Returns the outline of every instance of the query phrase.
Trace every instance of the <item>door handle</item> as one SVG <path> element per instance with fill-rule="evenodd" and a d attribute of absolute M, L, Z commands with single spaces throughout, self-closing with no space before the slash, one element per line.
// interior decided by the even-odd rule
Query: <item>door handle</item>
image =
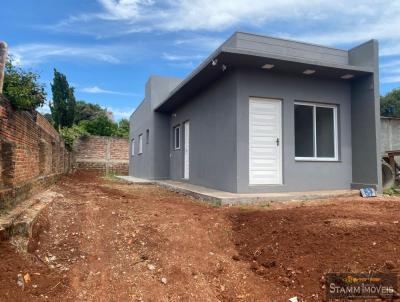
<path fill-rule="evenodd" d="M 279 138 L 277 138 L 276 141 L 276 145 L 279 146 L 280 142 Z"/>

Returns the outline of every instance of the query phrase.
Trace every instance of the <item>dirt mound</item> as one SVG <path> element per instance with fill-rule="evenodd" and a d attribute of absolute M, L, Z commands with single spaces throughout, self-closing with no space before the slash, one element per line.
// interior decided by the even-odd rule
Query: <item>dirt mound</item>
<path fill-rule="evenodd" d="M 393 270 L 398 272 L 400 267 L 400 230 L 398 222 L 399 214 L 399 201 L 380 200 L 376 199 L 369 201 L 360 200 L 353 202 L 338 201 L 325 205 L 318 205 L 267 211 L 244 210 L 229 215 L 233 225 L 234 240 L 238 253 L 238 259 L 247 261 L 251 270 L 266 281 L 274 284 L 279 291 L 300 297 L 307 301 L 321 301 L 324 296 L 323 279 L 324 273 L 331 272 L 360 272 Z"/>
<path fill-rule="evenodd" d="M 0 264 L 0 301 L 46 301 L 50 296 L 55 300 L 61 300 L 64 292 L 65 286 L 68 282 L 62 275 L 49 269 L 47 265 L 42 263 L 32 255 L 18 252 L 17 247 L 8 242 L 0 242 L 0 253 L 1 257 Z M 27 284 L 24 280 L 24 288 L 18 285 L 18 274 L 27 279 Z"/>
<path fill-rule="evenodd" d="M 399 241 L 400 199 L 395 197 L 364 200 L 360 198 L 308 203 L 272 204 L 268 208 L 252 207 L 217 208 L 152 185 L 132 185 L 99 177 L 97 173 L 79 172 L 62 179 L 52 190 L 63 195 L 48 206 L 38 219 L 28 246 L 29 254 L 18 252 L 18 242 L 0 242 L 0 301 L 193 301 L 286 301 L 293 296 L 298 296 L 301 301 L 323 301 L 324 295 L 322 277 L 325 272 L 336 271 L 399 270 L 400 246 Z M 28 272 L 30 280 L 23 290 L 17 283 L 18 274 L 25 276 Z"/>

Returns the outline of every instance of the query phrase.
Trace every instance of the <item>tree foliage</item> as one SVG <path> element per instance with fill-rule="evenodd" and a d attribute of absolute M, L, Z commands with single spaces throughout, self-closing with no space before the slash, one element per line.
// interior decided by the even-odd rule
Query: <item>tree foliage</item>
<path fill-rule="evenodd" d="M 70 151 L 74 150 L 73 149 L 74 143 L 77 138 L 85 137 L 89 135 L 89 134 L 83 124 L 80 125 L 74 125 L 71 127 L 65 127 L 60 129 L 60 133 L 62 137 L 64 140 L 66 148 Z"/>
<path fill-rule="evenodd" d="M 400 119 L 400 88 L 397 88 L 388 93 L 384 96 L 381 96 L 381 100 L 380 98 L 381 104 L 381 114 L 382 116 L 391 117 L 399 117 Z"/>
<path fill-rule="evenodd" d="M 129 120 L 124 118 L 125 119 L 121 119 L 118 124 L 118 129 L 116 134 L 114 135 L 116 136 L 128 138 L 129 136 Z"/>
<path fill-rule="evenodd" d="M 37 73 L 30 71 L 25 71 L 13 64 L 12 58 L 6 62 L 5 69 L 5 73 L 3 90 L 3 94 L 11 103 L 13 107 L 19 110 L 33 110 L 43 105 L 45 101 L 46 95 L 44 88 L 44 84 L 38 82 L 40 77 Z"/>
<path fill-rule="evenodd" d="M 113 136 L 116 134 L 118 129 L 118 125 L 114 122 L 109 119 L 106 114 L 102 114 L 100 115 L 94 119 L 83 122 L 84 125 L 88 133 L 93 134 L 91 135 L 108 136 Z"/>
<path fill-rule="evenodd" d="M 106 113 L 106 110 L 102 108 L 97 104 L 88 103 L 84 101 L 78 101 L 76 104 L 75 111 L 75 115 L 74 122 L 77 124 L 82 121 L 87 120 L 91 120 L 101 115 Z"/>
<path fill-rule="evenodd" d="M 65 127 L 71 127 L 74 121 L 75 113 L 76 99 L 75 101 L 74 91 L 73 87 L 70 87 L 65 75 L 61 73 L 54 69 L 54 75 L 53 82 L 51 85 L 53 99 L 49 106 L 51 110 L 55 128 L 58 129 Z"/>

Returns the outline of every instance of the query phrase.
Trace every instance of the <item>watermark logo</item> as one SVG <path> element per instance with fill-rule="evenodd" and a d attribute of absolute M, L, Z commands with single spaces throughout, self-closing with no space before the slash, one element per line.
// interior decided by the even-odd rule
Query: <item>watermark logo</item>
<path fill-rule="evenodd" d="M 326 285 L 326 299 L 358 298 L 367 299 L 381 299 L 394 298 L 398 297 L 397 290 L 397 275 L 394 273 L 372 273 L 368 274 L 364 273 L 328 273 L 325 275 Z"/>

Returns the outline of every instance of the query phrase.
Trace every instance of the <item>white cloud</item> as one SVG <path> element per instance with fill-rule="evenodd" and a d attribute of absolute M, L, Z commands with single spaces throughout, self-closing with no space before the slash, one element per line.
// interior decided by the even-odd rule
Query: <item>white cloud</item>
<path fill-rule="evenodd" d="M 128 118 L 128 120 L 130 116 L 135 109 L 135 107 L 122 107 L 124 108 L 116 107 L 106 107 L 105 109 L 113 113 L 113 118 L 118 121 L 119 120 L 123 118 Z"/>
<path fill-rule="evenodd" d="M 396 75 L 386 76 L 382 77 L 381 79 L 381 83 L 387 84 L 394 83 L 400 83 L 400 73 Z"/>
<path fill-rule="evenodd" d="M 91 34 L 98 38 L 124 35 L 139 32 L 169 33 L 178 31 L 181 35 L 173 41 L 173 46 L 181 48 L 179 53 L 167 52 L 161 55 L 170 65 L 183 66 L 191 66 L 204 55 L 219 46 L 222 41 L 218 36 L 227 31 L 245 28 L 252 31 L 309 42 L 345 48 L 349 48 L 372 38 L 380 40 L 380 56 L 398 60 L 400 56 L 400 1 L 360 0 L 349 1 L 345 0 L 328 1 L 322 0 L 281 0 L 277 1 L 255 0 L 250 2 L 246 0 L 165 0 L 161 1 L 145 0 L 97 0 L 100 10 L 93 12 L 87 12 L 77 16 L 72 16 L 56 25 L 53 29 L 64 31 L 75 31 L 80 33 Z M 382 68 L 382 81 L 397 81 L 396 75 L 388 73 L 388 69 Z M 198 54 L 192 57 L 190 53 Z"/>
<path fill-rule="evenodd" d="M 111 94 L 115 95 L 132 96 L 136 96 L 138 95 L 134 93 L 122 92 L 104 89 L 97 86 L 93 86 L 89 87 L 86 87 L 79 90 L 82 92 L 94 94 Z"/>
<path fill-rule="evenodd" d="M 10 53 L 14 58 L 17 64 L 25 66 L 29 66 L 38 64 L 56 57 L 63 58 L 69 58 L 84 59 L 114 64 L 121 62 L 117 57 L 113 55 L 111 49 L 95 45 L 93 46 L 74 46 L 51 44 L 43 44 L 37 43 L 35 44 L 25 44 L 16 46 L 10 48 Z"/>
<path fill-rule="evenodd" d="M 194 35 L 196 36 L 191 35 L 191 37 L 189 38 L 181 38 L 174 41 L 174 44 L 177 46 L 193 47 L 194 46 L 198 49 L 200 49 L 208 52 L 214 50 L 221 45 L 224 41 L 225 40 L 217 37 L 205 36 Z"/>
<path fill-rule="evenodd" d="M 400 60 L 393 60 L 380 65 L 381 71 L 381 76 L 380 81 L 385 84 L 392 83 L 400 83 Z"/>
<path fill-rule="evenodd" d="M 355 0 L 350 3 L 346 0 L 327 1 L 317 0 L 285 0 L 275 1 L 255 0 L 250 2 L 246 0 L 174 0 L 155 1 L 149 0 L 98 0 L 102 11 L 73 16 L 57 24 L 56 29 L 86 31 L 91 29 L 94 35 L 100 35 L 99 31 L 103 29 L 110 34 L 117 35 L 141 31 L 196 31 L 205 30 L 213 32 L 217 32 L 239 27 L 243 25 L 256 27 L 264 31 L 278 22 L 288 22 L 291 26 L 285 34 L 301 40 L 316 42 L 324 44 L 335 44 L 352 43 L 367 40 L 371 37 L 394 42 L 399 46 L 400 28 L 400 1 Z M 97 20 L 96 26 L 89 26 L 93 20 Z M 102 28 L 100 21 L 106 22 Z"/>
<path fill-rule="evenodd" d="M 383 69 L 392 69 L 394 67 L 400 66 L 400 60 L 393 60 L 395 61 L 391 61 L 381 64 L 380 63 L 380 67 Z"/>
<path fill-rule="evenodd" d="M 267 23 L 275 21 L 298 21 L 302 23 L 313 22 L 326 22 L 337 27 L 341 24 L 346 25 L 368 24 L 368 20 L 375 19 L 381 25 L 375 30 L 384 35 L 392 35 L 394 30 L 386 32 L 386 23 L 397 24 L 397 18 L 387 19 L 387 17 L 396 17 L 399 10 L 399 3 L 395 1 L 384 2 L 375 0 L 353 1 L 350 8 L 347 0 L 330 1 L 314 0 L 285 0 L 275 1 L 255 0 L 250 3 L 246 0 L 166 0 L 162 1 L 142 0 L 97 0 L 103 10 L 98 12 L 71 17 L 57 25 L 61 26 L 72 26 L 72 23 L 80 22 L 87 23 L 93 20 L 121 21 L 131 30 L 147 28 L 155 30 L 168 31 L 206 30 L 213 31 L 221 31 L 242 24 L 252 24 L 261 27 Z M 345 35 L 346 31 L 341 33 Z"/>
<path fill-rule="evenodd" d="M 198 61 L 204 58 L 206 56 L 200 55 L 183 55 L 167 53 L 163 53 L 162 56 L 162 58 L 168 61 L 194 61 L 192 60 Z"/>
<path fill-rule="evenodd" d="M 46 101 L 44 105 L 43 103 L 43 106 L 38 108 L 37 110 L 42 114 L 51 113 L 51 112 L 48 102 Z"/>
<path fill-rule="evenodd" d="M 118 21 L 124 24 L 113 34 L 130 33 L 140 31 L 156 30 L 165 31 L 200 30 L 221 31 L 243 22 L 257 25 L 269 21 L 294 18 L 301 19 L 307 16 L 314 18 L 320 17 L 323 8 L 337 8 L 336 4 L 314 0 L 287 0 L 273 1 L 255 0 L 249 4 L 248 0 L 179 0 L 175 1 L 169 0 L 157 2 L 150 0 L 97 0 L 103 11 L 91 13 L 86 13 L 76 16 L 71 16 L 52 27 L 57 30 L 77 30 L 86 33 L 91 30 L 95 36 L 99 36 L 99 26 L 91 27 L 90 22 L 97 20 L 108 21 L 104 29 L 110 29 L 110 21 Z M 82 26 L 77 26 L 78 22 Z"/>
<path fill-rule="evenodd" d="M 100 18 L 112 20 L 130 20 L 134 18 L 140 17 L 141 10 L 143 6 L 150 6 L 154 4 L 153 1 L 149 0 L 98 0 L 103 7 L 106 12 L 97 16 Z"/>

